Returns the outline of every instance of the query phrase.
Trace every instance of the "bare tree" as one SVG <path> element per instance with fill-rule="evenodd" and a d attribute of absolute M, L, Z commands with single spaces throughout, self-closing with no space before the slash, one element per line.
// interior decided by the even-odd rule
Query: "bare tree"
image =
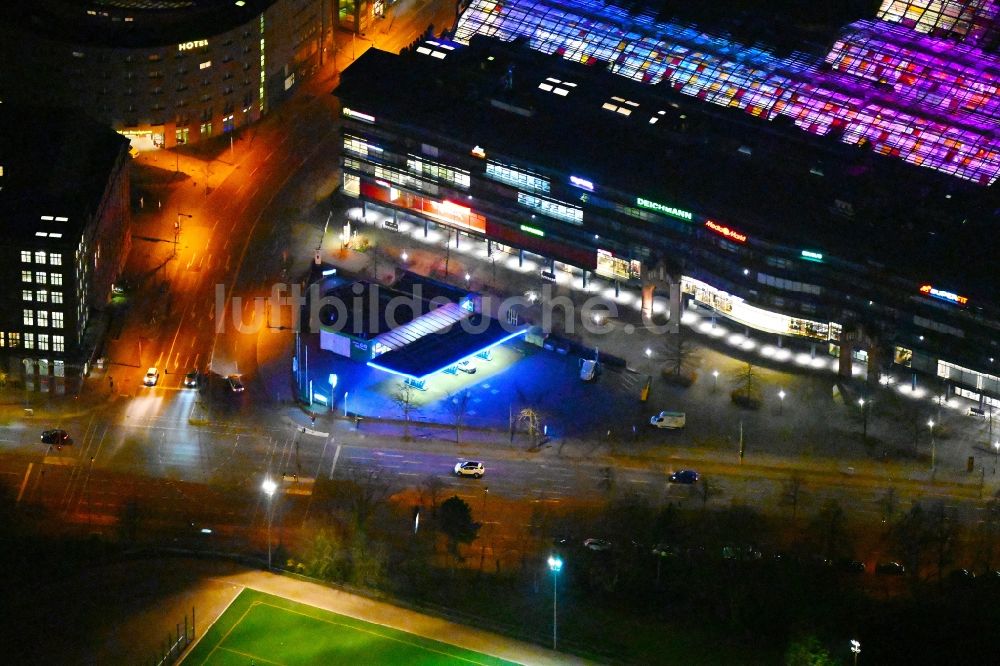
<path fill-rule="evenodd" d="M 519 426 L 523 425 L 529 437 L 532 448 L 536 448 L 539 444 L 540 434 L 541 434 L 540 417 L 539 413 L 533 408 L 528 407 L 520 410 L 516 419 L 516 424 Z"/>
<path fill-rule="evenodd" d="M 661 352 L 665 363 L 664 374 L 679 377 L 690 372 L 697 362 L 699 357 L 697 348 L 693 341 L 689 338 L 684 327 L 680 327 L 677 333 L 668 333 L 661 347 Z"/>
<path fill-rule="evenodd" d="M 799 475 L 794 475 L 784 482 L 782 497 L 783 504 L 792 508 L 792 520 L 794 525 L 797 519 L 797 510 L 802 494 L 803 480 Z"/>
<path fill-rule="evenodd" d="M 405 381 L 402 381 L 390 397 L 393 402 L 402 414 L 404 422 L 404 432 L 403 439 L 407 441 L 411 439 L 410 428 L 411 417 L 420 409 L 416 403 L 417 391 L 412 385 Z"/>
<path fill-rule="evenodd" d="M 471 396 L 469 390 L 465 390 L 456 395 L 450 393 L 447 397 L 447 407 L 453 418 L 457 444 L 461 444 L 462 431 L 467 413 Z"/>
<path fill-rule="evenodd" d="M 436 517 L 441 491 L 445 488 L 445 484 L 435 475 L 429 473 L 421 482 L 418 489 L 421 505 L 426 500 L 430 505 L 432 517 Z"/>
<path fill-rule="evenodd" d="M 756 368 L 752 363 L 748 362 L 738 370 L 732 374 L 732 382 L 734 389 L 732 396 L 735 401 L 743 403 L 747 406 L 754 407 L 759 406 L 761 393 L 761 382 Z"/>

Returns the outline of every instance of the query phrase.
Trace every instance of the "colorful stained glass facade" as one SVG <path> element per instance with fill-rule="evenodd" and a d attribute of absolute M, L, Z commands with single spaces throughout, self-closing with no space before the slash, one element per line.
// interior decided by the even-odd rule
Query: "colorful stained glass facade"
<path fill-rule="evenodd" d="M 877 19 L 859 21 L 847 26 L 823 61 L 799 52 L 780 58 L 766 49 L 738 44 L 685 25 L 657 22 L 647 15 L 629 15 L 625 10 L 596 0 L 474 0 L 460 19 L 454 38 L 465 43 L 476 33 L 509 41 L 523 36 L 533 49 L 589 65 L 609 62 L 609 71 L 651 85 L 666 81 L 677 91 L 720 106 L 735 107 L 769 120 L 786 115 L 802 130 L 821 135 L 833 133 L 846 143 L 870 147 L 873 151 L 985 185 L 994 182 L 1000 173 L 1000 117 L 996 86 L 1000 85 L 1000 58 L 975 47 L 976 37 L 992 25 L 998 6 L 994 0 L 898 2 L 886 0 Z"/>

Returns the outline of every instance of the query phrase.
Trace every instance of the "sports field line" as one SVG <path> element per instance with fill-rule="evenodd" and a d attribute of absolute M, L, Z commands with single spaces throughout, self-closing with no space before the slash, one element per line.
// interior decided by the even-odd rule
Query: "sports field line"
<path fill-rule="evenodd" d="M 219 647 L 220 650 L 239 655 L 251 659 L 251 663 L 261 662 L 268 664 L 273 664 L 277 666 L 285 666 L 283 663 L 269 660 L 259 656 L 245 652 L 224 647 Z"/>
<path fill-rule="evenodd" d="M 186 649 L 182 655 L 182 660 L 186 660 L 187 656 L 195 651 L 203 639 L 209 632 L 212 628 L 217 620 L 223 617 L 229 610 L 233 604 L 242 594 L 247 588 L 244 586 L 240 585 L 239 590 L 230 600 L 222 611 L 217 616 L 215 621 L 211 622 L 206 629 L 197 636 L 195 641 Z M 209 580 L 220 582 L 218 579 L 211 579 Z"/>
<path fill-rule="evenodd" d="M 248 607 L 236 622 L 226 632 L 213 647 L 203 663 L 207 663 L 216 650 L 220 648 L 222 644 L 232 632 L 243 620 L 255 606 L 260 602 L 256 601 L 252 601 Z M 237 598 L 243 594 L 247 590 L 244 588 L 237 596 Z M 224 612 L 217 620 L 222 618 L 224 616 Z M 226 610 L 228 611 L 228 606 Z"/>
<path fill-rule="evenodd" d="M 279 606 L 263 601 L 254 601 L 247 613 L 255 606 L 259 605 L 268 606 L 272 608 L 323 622 L 330 625 L 343 627 L 352 630 L 372 635 L 382 639 L 393 641 L 429 652 L 433 652 L 443 656 L 479 665 L 486 663 L 481 661 L 475 661 L 459 655 L 452 654 L 439 650 L 367 629 L 352 626 L 344 623 L 313 616 L 307 613 Z M 376 624 L 369 621 L 359 620 L 362 622 L 407 634 L 411 633 L 406 631 Z M 308 606 L 324 613 L 336 615 L 340 614 L 313 606 Z M 434 639 L 424 639 L 429 641 L 442 642 Z M 245 612 L 238 623 L 242 621 L 246 614 Z M 467 648 L 454 647 L 471 651 Z"/>

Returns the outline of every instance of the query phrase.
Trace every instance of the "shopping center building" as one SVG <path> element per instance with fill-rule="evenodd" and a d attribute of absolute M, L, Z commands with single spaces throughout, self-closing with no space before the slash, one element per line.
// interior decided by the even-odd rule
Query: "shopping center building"
<path fill-rule="evenodd" d="M 81 0 L 34 0 L 29 3 L 8 2 L 0 8 L 0 59 L 3 63 L 3 102 L 15 101 L 77 110 L 134 139 L 132 144 L 140 149 L 191 143 L 228 132 L 258 120 L 320 66 L 332 39 L 330 0 L 192 0 L 181 2 L 126 0 L 111 2 L 85 2 Z"/>
<path fill-rule="evenodd" d="M 1000 170 L 1000 126 L 991 87 L 1000 76 L 994 56 L 978 47 L 993 19 L 972 21 L 981 28 L 912 20 L 889 1 L 878 17 L 847 26 L 825 58 L 796 53 L 783 59 L 681 26 L 653 22 L 598 3 L 513 1 L 502 5 L 475 0 L 462 16 L 452 39 L 429 40 L 398 56 L 371 49 L 345 72 L 337 92 L 343 104 L 343 192 L 368 204 L 417 215 L 430 223 L 489 241 L 490 250 L 529 252 L 542 256 L 545 274 L 572 269 L 583 277 L 652 288 L 679 285 L 684 301 L 794 346 L 798 343 L 869 363 L 870 377 L 894 363 L 942 379 L 966 397 L 994 401 L 1000 394 L 997 366 L 1000 349 L 995 211 L 1000 210 L 993 184 Z"/>

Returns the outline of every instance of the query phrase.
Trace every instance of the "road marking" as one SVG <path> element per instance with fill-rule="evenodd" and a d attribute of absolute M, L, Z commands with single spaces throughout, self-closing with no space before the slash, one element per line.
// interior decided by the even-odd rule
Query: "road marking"
<path fill-rule="evenodd" d="M 20 487 L 15 503 L 18 504 L 21 500 L 23 495 L 34 464 L 35 463 L 29 463 L 25 474 Z"/>
<path fill-rule="evenodd" d="M 636 483 L 647 484 L 651 483 L 651 482 L 647 480 L 637 479 L 628 479 L 627 481 L 631 483 Z"/>
<path fill-rule="evenodd" d="M 338 444 L 335 453 L 331 466 L 329 478 L 333 480 L 334 472 L 335 468 L 341 452 L 341 445 Z"/>

